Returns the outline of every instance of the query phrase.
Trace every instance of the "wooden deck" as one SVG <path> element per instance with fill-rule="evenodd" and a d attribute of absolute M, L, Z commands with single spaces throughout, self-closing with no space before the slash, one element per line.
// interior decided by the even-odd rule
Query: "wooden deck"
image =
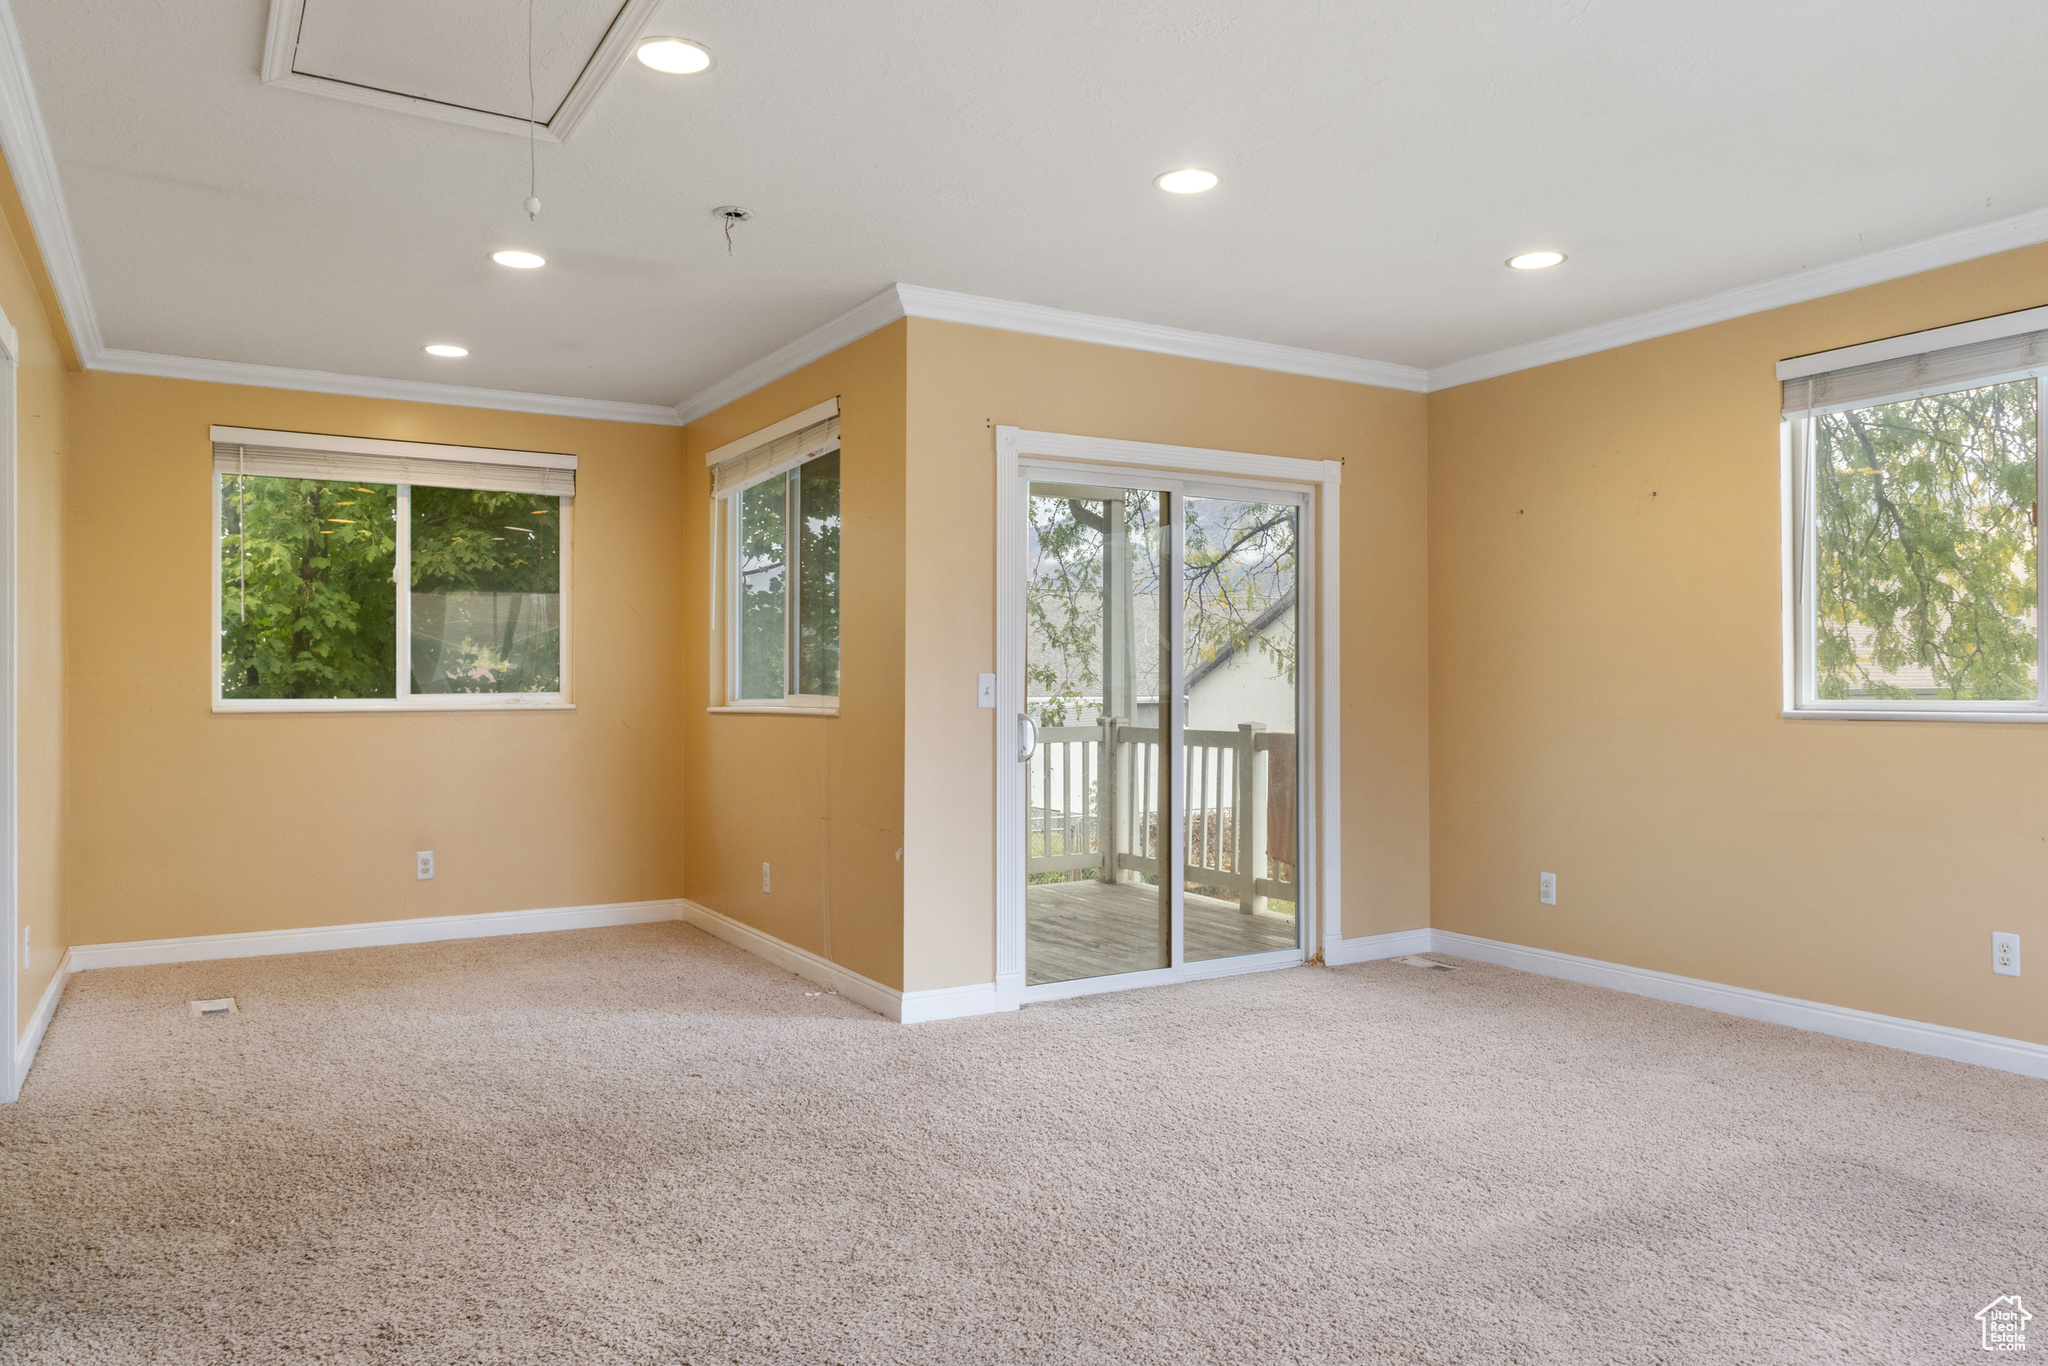
<path fill-rule="evenodd" d="M 1139 884 L 1107 884 L 1091 880 L 1027 886 L 1026 893 L 1027 936 L 1026 982 L 1031 985 L 1159 968 L 1169 961 L 1158 887 Z M 1187 960 L 1196 961 L 1293 948 L 1298 943 L 1293 915 L 1243 914 L 1238 904 L 1189 892 L 1185 897 L 1184 953 Z"/>

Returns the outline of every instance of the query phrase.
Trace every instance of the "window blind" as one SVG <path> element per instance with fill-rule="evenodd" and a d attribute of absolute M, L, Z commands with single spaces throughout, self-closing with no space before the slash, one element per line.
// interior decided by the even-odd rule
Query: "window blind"
<path fill-rule="evenodd" d="M 1938 349 L 1781 381 L 1783 415 L 1797 417 L 1910 399 L 2019 378 L 2048 367 L 2048 328 Z"/>
<path fill-rule="evenodd" d="M 217 427 L 212 429 L 213 468 L 215 473 L 500 491 L 573 498 L 576 487 L 576 457 L 567 455 L 439 445 Z"/>
<path fill-rule="evenodd" d="M 840 446 L 840 418 L 833 416 L 823 421 L 776 439 L 712 467 L 713 494 L 720 496 L 740 490 L 781 473 Z"/>

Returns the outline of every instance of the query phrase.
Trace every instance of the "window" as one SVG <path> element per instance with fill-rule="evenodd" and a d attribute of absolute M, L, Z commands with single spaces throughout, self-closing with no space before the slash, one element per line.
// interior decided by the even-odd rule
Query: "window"
<path fill-rule="evenodd" d="M 720 513 L 725 631 L 724 703 L 742 709 L 795 708 L 835 711 L 839 694 L 840 504 L 840 445 L 835 401 L 714 453 L 713 486 Z"/>
<path fill-rule="evenodd" d="M 216 710 L 303 710 L 566 706 L 566 551 L 574 489 L 575 457 L 214 427 L 214 485 L 218 503 Z"/>
<path fill-rule="evenodd" d="M 1880 717 L 1959 716 L 2048 720 L 2041 689 L 2044 644 L 2040 618 L 2040 370 L 2048 368 L 2048 309 L 2028 312 L 1781 365 L 1793 505 L 1790 575 L 1792 644 L 1788 712 Z"/>

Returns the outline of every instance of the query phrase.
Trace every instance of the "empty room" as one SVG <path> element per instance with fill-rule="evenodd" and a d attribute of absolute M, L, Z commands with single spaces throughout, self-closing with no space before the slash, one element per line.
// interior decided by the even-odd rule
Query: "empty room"
<path fill-rule="evenodd" d="M 2048 351 L 2048 171 L 2026 131 L 2048 116 L 2048 9 L 2021 3 L 1592 4 L 1587 1 L 740 4 L 661 0 L 0 0 L 0 1019 L 0 1362 L 63 1366 L 1299 1363 L 1936 1363 L 2047 1349 L 2048 991 L 2021 948 L 2048 945 L 2048 720 L 2040 443 Z"/>

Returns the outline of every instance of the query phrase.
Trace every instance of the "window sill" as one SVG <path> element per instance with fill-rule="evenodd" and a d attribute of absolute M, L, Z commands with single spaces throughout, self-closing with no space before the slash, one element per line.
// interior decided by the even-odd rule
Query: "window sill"
<path fill-rule="evenodd" d="M 1783 709 L 1780 716 L 1789 719 L 1916 721 L 1923 722 L 2004 722 L 2033 723 L 2048 722 L 2048 708 L 2030 708 L 2023 710 L 1946 710 L 1872 707 L 1834 708 L 1806 707 Z"/>
<path fill-rule="evenodd" d="M 838 707 L 793 706 L 785 704 L 764 703 L 747 705 L 733 704 L 706 707 L 707 714 L 735 714 L 772 715 L 837 718 L 840 714 Z"/>
<path fill-rule="evenodd" d="M 492 711 L 574 711 L 576 705 L 553 695 L 543 700 L 526 700 L 519 695 L 465 695 L 447 700 L 405 699 L 215 699 L 212 703 L 212 712 L 252 714 L 389 713 L 421 714 L 426 713 Z"/>

